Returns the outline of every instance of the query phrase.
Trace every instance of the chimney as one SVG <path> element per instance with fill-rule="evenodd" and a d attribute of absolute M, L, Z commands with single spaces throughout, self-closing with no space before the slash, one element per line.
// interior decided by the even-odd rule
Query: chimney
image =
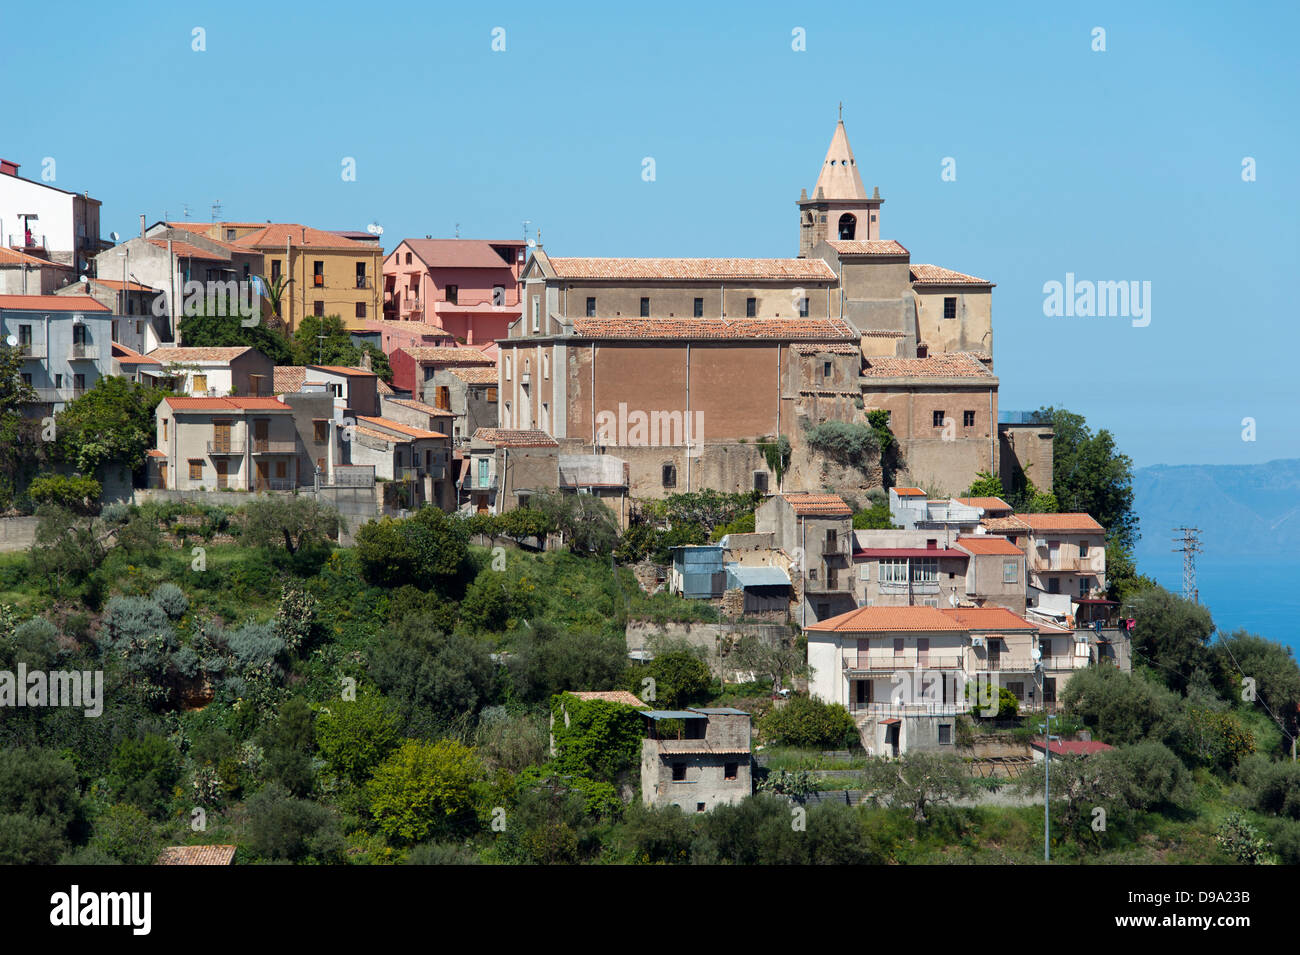
<path fill-rule="evenodd" d="M 13 161 L 5 159 L 0 159 L 0 174 L 8 175 L 18 177 L 19 164 Z"/>
<path fill-rule="evenodd" d="M 140 214 L 139 218 L 140 220 L 140 235 L 143 240 L 145 238 L 146 230 L 146 218 L 145 214 Z"/>

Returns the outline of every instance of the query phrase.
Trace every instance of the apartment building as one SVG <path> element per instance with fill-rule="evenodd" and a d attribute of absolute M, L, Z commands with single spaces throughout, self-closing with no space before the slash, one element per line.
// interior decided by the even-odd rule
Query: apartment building
<path fill-rule="evenodd" d="M 151 483 L 160 488 L 175 490 L 290 490 L 312 482 L 306 457 L 290 405 L 274 397 L 214 397 L 168 396 L 156 408 L 157 445 L 151 461 Z"/>
<path fill-rule="evenodd" d="M 461 343 L 473 346 L 506 337 L 509 326 L 521 316 L 519 280 L 526 260 L 526 243 L 518 240 L 426 239 L 405 239 L 384 259 L 384 319 L 389 321 L 420 322 L 444 330 Z"/>
<path fill-rule="evenodd" d="M 480 428 L 472 435 L 460 479 L 458 502 L 461 509 L 478 513 L 501 513 L 527 504 L 530 497 L 539 490 L 559 488 L 559 444 L 553 437 L 539 430 L 497 429 Z"/>
<path fill-rule="evenodd" d="M 499 426 L 498 369 L 494 364 L 434 366 L 433 376 L 423 383 L 422 401 L 450 414 L 452 418 L 451 433 L 457 446 L 463 445 L 474 432 L 481 428 L 495 428 Z"/>
<path fill-rule="evenodd" d="M 44 167 L 41 181 L 19 176 L 20 163 L 0 158 L 0 246 L 21 251 L 30 256 L 68 266 L 78 274 L 94 274 L 94 258 L 104 245 L 100 238 L 100 200 L 89 197 L 88 192 L 78 193 L 55 187 L 53 175 L 46 181 Z M 41 291 L 33 288 L 30 293 Z"/>
<path fill-rule="evenodd" d="M 853 532 L 855 546 L 852 553 L 854 598 L 858 606 L 913 606 L 952 607 L 968 601 L 967 584 L 970 555 L 967 551 L 944 544 L 940 537 L 929 531 L 859 530 Z"/>
<path fill-rule="evenodd" d="M 395 349 L 389 356 L 394 388 L 410 393 L 412 397 L 437 405 L 437 391 L 432 395 L 427 393 L 429 384 L 440 370 L 455 368 L 482 368 L 491 369 L 495 377 L 496 359 L 475 348 L 423 346 L 408 346 Z"/>
<path fill-rule="evenodd" d="M 41 258 L 16 249 L 0 247 L 0 295 L 43 295 L 54 294 L 62 288 L 72 286 L 78 294 L 85 294 L 85 289 L 76 289 L 74 285 L 77 273 L 71 266 Z"/>
<path fill-rule="evenodd" d="M 130 327 L 122 328 L 107 307 L 87 296 L 53 295 L 0 295 L 0 339 L 18 351 L 22 359 L 19 373 L 23 382 L 35 390 L 38 409 L 53 413 L 94 386 L 96 380 L 114 373 L 113 336 L 115 331 L 129 332 Z"/>

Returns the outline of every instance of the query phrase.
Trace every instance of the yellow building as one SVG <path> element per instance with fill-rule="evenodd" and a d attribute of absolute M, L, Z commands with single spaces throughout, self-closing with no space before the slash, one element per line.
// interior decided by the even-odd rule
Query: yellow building
<path fill-rule="evenodd" d="M 383 250 L 378 242 L 355 240 L 339 233 L 320 230 L 299 224 L 279 223 L 217 222 L 211 224 L 191 223 L 172 223 L 235 247 L 260 252 L 264 258 L 265 277 L 273 284 L 283 275 L 289 280 L 281 303 L 281 317 L 291 333 L 305 315 L 338 315 L 348 328 L 360 328 L 367 320 L 383 318 L 381 301 Z"/>

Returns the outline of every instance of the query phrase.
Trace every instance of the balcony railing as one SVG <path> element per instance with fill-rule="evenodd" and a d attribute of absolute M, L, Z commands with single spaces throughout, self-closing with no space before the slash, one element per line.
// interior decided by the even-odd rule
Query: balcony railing
<path fill-rule="evenodd" d="M 1099 555 L 1096 559 L 1092 556 L 1077 558 L 1067 558 L 1061 557 L 1054 559 L 1043 556 L 1031 556 L 1029 563 L 1029 572 L 1034 573 L 1075 573 L 1098 574 L 1103 572 L 1103 561 Z"/>
<path fill-rule="evenodd" d="M 973 658 L 969 669 L 974 672 L 1011 672 L 1015 673 L 1032 672 L 1035 668 L 1034 661 L 1027 656 L 1016 656 L 1003 655 L 987 659 Z"/>
<path fill-rule="evenodd" d="M 924 702 L 914 703 L 860 702 L 852 701 L 847 705 L 851 713 L 866 715 L 878 718 L 898 718 L 916 716 L 956 716 L 970 711 L 970 704 L 963 702 Z"/>
<path fill-rule="evenodd" d="M 357 289 L 369 289 L 373 287 L 371 280 L 368 276 L 358 276 L 355 281 Z"/>
<path fill-rule="evenodd" d="M 253 438 L 251 449 L 253 454 L 292 454 L 297 452 L 297 443 L 292 441 L 261 439 Z"/>
<path fill-rule="evenodd" d="M 98 357 L 96 345 L 90 342 L 84 342 L 82 343 L 74 343 L 69 346 L 68 356 L 68 360 L 93 360 Z"/>
<path fill-rule="evenodd" d="M 87 389 L 83 388 L 57 388 L 36 387 L 32 389 L 36 394 L 36 401 L 40 403 L 50 403 L 69 402 L 84 395 Z"/>
<path fill-rule="evenodd" d="M 46 350 L 43 343 L 27 342 L 21 342 L 15 347 L 15 351 L 22 359 L 42 359 L 46 357 Z"/>
<path fill-rule="evenodd" d="M 947 669 L 952 670 L 964 669 L 964 659 L 962 654 L 945 654 L 929 653 L 923 660 L 916 651 L 898 655 L 891 652 L 875 653 L 862 653 L 844 658 L 844 669 L 856 672 L 886 673 L 907 670 Z"/>
<path fill-rule="evenodd" d="M 207 451 L 209 455 L 244 455 L 244 446 L 242 442 L 228 441 L 207 441 Z"/>

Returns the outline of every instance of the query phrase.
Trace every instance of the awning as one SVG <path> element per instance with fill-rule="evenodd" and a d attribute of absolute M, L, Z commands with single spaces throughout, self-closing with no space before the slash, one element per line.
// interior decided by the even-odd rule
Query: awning
<path fill-rule="evenodd" d="M 726 569 L 730 579 L 729 584 L 734 581 L 736 586 L 744 588 L 767 586 L 791 586 L 791 581 L 785 570 L 779 567 L 764 566 L 760 567 L 753 567 L 734 564 L 727 564 Z"/>
<path fill-rule="evenodd" d="M 895 725 L 901 723 L 901 720 L 897 718 L 890 718 L 879 721 L 879 725 Z"/>

